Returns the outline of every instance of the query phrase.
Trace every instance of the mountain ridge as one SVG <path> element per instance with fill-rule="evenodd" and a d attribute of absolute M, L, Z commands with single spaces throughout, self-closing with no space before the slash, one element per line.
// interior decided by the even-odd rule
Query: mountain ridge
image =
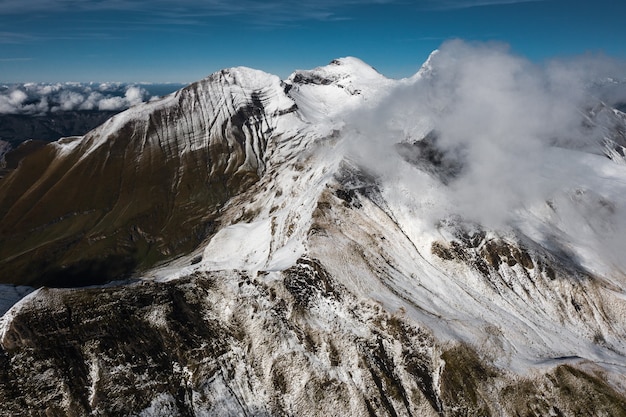
<path fill-rule="evenodd" d="M 98 241 L 102 226 L 111 225 L 105 235 L 113 233 L 126 215 L 133 217 L 150 211 L 150 204 L 162 204 L 171 199 L 167 183 L 176 194 L 201 191 L 194 198 L 216 203 L 213 211 L 230 192 L 228 182 L 236 189 L 259 176 L 263 169 L 263 155 L 265 144 L 254 140 L 265 140 L 256 129 L 270 129 L 268 125 L 263 126 L 265 116 L 262 100 L 257 96 L 258 103 L 234 102 L 223 116 L 216 110 L 236 99 L 238 92 L 236 74 L 224 72 L 161 100 L 145 104 L 117 115 L 82 138 L 66 139 L 50 144 L 22 162 L 22 166 L 3 179 L 2 207 L 2 234 L 13 242 L 24 239 L 10 233 L 21 226 L 30 237 L 34 228 L 65 221 L 69 217 L 87 216 L 84 220 L 77 219 L 78 227 L 67 243 L 61 242 L 60 246 L 81 246 L 89 251 L 81 242 Z M 130 225 L 129 236 L 114 246 L 130 245 L 130 251 L 143 250 L 132 243 L 133 239 L 143 241 L 143 245 L 152 246 L 160 237 L 154 236 L 159 227 L 167 227 L 167 212 L 170 208 L 164 207 L 165 213 L 156 213 L 157 230 L 144 235 L 148 225 Z M 204 175 L 209 178 L 229 177 L 227 181 L 217 180 L 213 189 L 203 193 L 202 186 L 187 185 L 187 191 L 179 189 L 181 181 L 195 181 L 194 176 L 184 172 L 195 165 L 204 165 L 209 169 Z M 50 184 L 65 179 L 79 183 L 65 186 L 61 182 L 54 185 L 74 192 L 68 199 L 71 208 L 64 208 L 62 204 L 46 202 L 46 198 L 56 198 L 47 191 Z M 86 178 L 100 185 L 110 182 L 109 189 L 95 189 L 96 193 L 86 194 L 82 192 L 87 186 L 80 183 Z M 223 90 L 220 94 L 229 94 L 223 102 L 212 102 L 207 90 L 218 87 Z M 165 193 L 160 203 L 146 195 L 139 197 L 135 193 L 155 192 Z M 21 184 L 21 178 L 40 174 L 43 182 Z M 151 255 L 161 259 L 171 249 L 161 248 Z M 182 141 L 171 140 L 163 142 L 161 138 L 177 137 L 177 129 L 181 130 Z M 213 119 L 207 120 L 193 115 L 214 112 Z M 14 191 L 12 187 L 26 187 L 27 192 Z M 180 204 L 187 205 L 190 200 L 182 195 Z M 152 185 L 141 184 L 142 177 L 152 181 Z M 5 260 L 14 256 L 11 252 L 2 254 Z M 179 158 L 192 158 L 189 162 L 175 161 Z M 217 130 L 203 138 L 202 132 Z M 172 165 L 169 172 L 162 170 L 167 164 Z M 290 106 L 284 109 L 270 109 L 270 111 L 289 110 Z M 93 256 L 101 256 L 96 248 Z M 254 143 L 246 142 L 248 136 Z M 207 162 L 193 161 L 198 158 Z M 71 172 L 83 171 L 78 175 Z"/>

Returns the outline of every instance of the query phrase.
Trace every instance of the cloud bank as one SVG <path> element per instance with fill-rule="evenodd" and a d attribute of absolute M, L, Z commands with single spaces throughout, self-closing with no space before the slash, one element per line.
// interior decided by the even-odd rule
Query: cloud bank
<path fill-rule="evenodd" d="M 56 83 L 52 84 L 34 83 L 27 84 L 0 85 L 0 114 L 15 114 L 38 115 L 50 112 L 69 111 L 87 111 L 91 110 L 106 111 L 120 111 L 150 99 L 152 95 L 142 86 L 113 83 L 93 84 L 71 83 Z"/>
<path fill-rule="evenodd" d="M 520 213 L 539 207 L 545 207 L 547 201 L 558 195 L 593 188 L 598 166 L 623 163 L 625 159 L 611 161 L 604 155 L 607 139 L 625 145 L 626 117 L 608 106 L 626 101 L 626 64 L 603 57 L 592 56 L 553 61 L 540 65 L 511 53 L 505 44 L 475 44 L 451 40 L 433 54 L 417 76 L 393 91 L 371 112 L 349 116 L 348 129 L 353 132 L 347 146 L 349 154 L 362 165 L 391 181 L 399 184 L 397 198 L 411 200 L 422 207 L 419 215 L 434 223 L 448 216 L 459 215 L 468 220 L 495 228 L 506 227 L 520 220 Z M 601 198 L 613 198 L 620 193 L 626 194 L 626 186 L 617 184 Z M 626 223 L 616 214 L 613 218 L 620 225 L 613 230 L 626 231 Z M 616 213 L 626 214 L 626 201 L 616 205 Z M 599 165 L 589 162 L 589 158 L 602 160 Z"/>

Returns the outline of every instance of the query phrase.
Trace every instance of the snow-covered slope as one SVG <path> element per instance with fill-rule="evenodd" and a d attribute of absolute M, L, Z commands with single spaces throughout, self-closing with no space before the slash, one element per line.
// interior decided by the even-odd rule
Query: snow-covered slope
<path fill-rule="evenodd" d="M 590 141 L 582 146 L 578 130 L 551 137 L 556 129 L 533 124 L 528 135 L 515 131 L 539 116 L 533 107 L 525 116 L 518 111 L 535 102 L 524 96 L 523 106 L 491 110 L 487 104 L 501 89 L 479 98 L 469 115 L 484 123 L 459 132 L 441 122 L 465 123 L 456 106 L 467 104 L 464 90 L 445 77 L 450 62 L 444 51 L 433 55 L 414 78 L 390 81 L 356 58 L 343 58 L 311 71 L 297 71 L 285 81 L 248 69 L 228 69 L 159 102 L 132 108 L 79 140 L 54 144 L 57 153 L 79 165 L 109 148 L 129 128 L 132 145 L 124 148 L 138 166 L 175 162 L 173 194 L 181 195 L 181 177 L 200 174 L 211 182 L 253 172 L 256 178 L 228 194 L 213 217 L 215 228 L 192 250 L 139 274 L 139 282 L 102 288 L 36 291 L 8 311 L 2 320 L 0 394 L 7 410 L 16 410 L 25 404 L 38 412 L 116 415 L 626 415 L 626 267 L 623 260 L 626 171 L 623 159 L 624 115 L 605 106 L 583 109 L 562 119 L 587 133 Z M 489 126 L 485 108 L 510 124 Z M 499 143 L 503 132 L 527 141 Z M 535 165 L 515 164 L 513 157 L 529 156 Z M 552 161 L 538 173 L 521 169 Z M 208 159 L 182 157 L 193 152 L 210 154 Z M 436 96 L 442 84 L 453 98 Z M 195 221 L 190 217 L 172 222 L 172 227 Z M 468 200 L 468 191 L 491 201 Z M 475 184 L 500 172 L 495 182 Z M 180 201 L 193 200 L 194 192 L 186 191 Z M 510 176 L 534 185 L 532 192 Z M 143 174 L 126 178 L 142 182 Z M 152 148 L 165 155 L 156 160 Z M 220 177 L 210 176 L 220 166 Z"/>

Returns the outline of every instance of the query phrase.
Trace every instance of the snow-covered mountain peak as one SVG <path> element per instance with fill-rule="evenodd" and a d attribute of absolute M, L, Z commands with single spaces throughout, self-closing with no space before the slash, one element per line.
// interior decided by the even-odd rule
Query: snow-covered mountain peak
<path fill-rule="evenodd" d="M 164 117 L 167 121 L 181 126 L 168 128 L 198 131 L 209 127 L 204 124 L 219 125 L 225 123 L 234 115 L 245 118 L 251 118 L 250 123 L 260 122 L 259 118 L 264 117 L 272 130 L 277 116 L 292 111 L 295 106 L 294 101 L 285 94 L 282 81 L 277 76 L 258 70 L 245 67 L 233 67 L 216 72 L 211 75 L 159 100 L 137 105 L 113 117 L 102 125 L 86 135 L 83 141 L 83 158 L 106 143 L 121 130 L 125 128 L 132 130 L 139 136 L 149 131 L 152 124 Z M 193 139 L 190 144 L 179 149 L 183 152 L 195 149 L 205 144 L 198 135 L 185 133 L 183 137 Z M 181 124 L 179 116 L 184 113 L 188 120 L 194 119 L 198 126 L 189 126 L 187 122 Z M 59 146 L 62 153 L 79 145 L 74 142 L 69 146 Z M 167 135 L 171 139 L 180 137 L 177 135 Z M 215 120 L 205 120 L 210 114 Z"/>
<path fill-rule="evenodd" d="M 321 68 L 330 73 L 343 74 L 348 77 L 353 77 L 364 81 L 367 80 L 373 80 L 383 78 L 385 77 L 376 70 L 376 69 L 360 59 L 355 57 L 342 57 L 331 61 L 328 65 Z"/>
<path fill-rule="evenodd" d="M 306 120 L 318 122 L 333 120 L 349 111 L 367 103 L 371 105 L 377 100 L 384 95 L 384 91 L 392 87 L 394 81 L 385 77 L 360 59 L 351 57 L 334 59 L 330 64 L 310 70 L 297 70 L 284 82 L 288 87 L 288 93 L 297 103 L 301 113 Z"/>
<path fill-rule="evenodd" d="M 439 50 L 435 50 L 431 52 L 427 59 L 422 65 L 416 74 L 408 79 L 412 81 L 417 81 L 418 79 L 425 78 L 432 76 L 434 71 L 434 66 L 433 62 L 437 56 L 440 52 Z"/>
<path fill-rule="evenodd" d="M 379 82 L 386 78 L 372 67 L 360 59 L 352 57 L 345 57 L 333 60 L 328 65 L 315 68 L 311 70 L 296 70 L 289 78 L 290 81 L 297 84 L 320 84 L 325 85 L 333 83 L 346 86 L 351 83 L 364 83 L 374 81 Z"/>
<path fill-rule="evenodd" d="M 286 80 L 244 66 L 220 71 L 159 101 L 132 108 L 82 138 L 59 141 L 24 163 L 0 182 L 0 261 L 3 275 L 31 272 L 31 260 L 44 261 L 48 277 L 120 276 L 127 260 L 140 284 L 81 289 L 39 291 L 10 310 L 0 322 L 0 390 L 6 408 L 16 414 L 27 405 L 35 409 L 61 403 L 78 414 L 199 415 L 625 415 L 626 335 L 623 262 L 626 168 L 622 165 L 625 115 L 600 106 L 583 118 L 587 129 L 604 133 L 609 157 L 538 141 L 525 143 L 527 129 L 540 119 L 552 123 L 552 101 L 539 106 L 530 84 L 517 85 L 518 71 L 495 71 L 499 79 L 473 71 L 461 86 L 434 52 L 412 79 L 389 80 L 357 58 L 342 58 L 310 71 L 296 71 Z M 516 223 L 480 222 L 505 212 Z M 565 119 L 580 122 L 581 113 Z M 574 183 L 575 189 L 553 186 Z"/>
<path fill-rule="evenodd" d="M 223 69 L 212 74 L 197 83 L 220 83 L 228 85 L 237 85 L 247 90 L 265 90 L 281 83 L 280 78 L 275 75 L 267 73 L 263 71 L 243 66 L 237 66 L 239 67 L 234 67 Z M 184 89 L 180 91 L 186 91 Z"/>

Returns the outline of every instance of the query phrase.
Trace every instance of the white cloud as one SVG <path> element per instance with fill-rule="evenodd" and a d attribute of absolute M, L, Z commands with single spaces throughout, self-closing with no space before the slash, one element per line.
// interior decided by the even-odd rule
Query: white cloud
<path fill-rule="evenodd" d="M 24 102 L 28 97 L 23 91 L 19 90 L 14 90 L 9 94 L 8 101 L 11 105 L 16 106 L 22 106 Z"/>
<path fill-rule="evenodd" d="M 73 110 L 80 107 L 84 101 L 84 97 L 82 94 L 72 91 L 64 91 L 59 95 L 60 101 L 60 107 L 59 105 L 60 110 L 66 111 Z"/>
<path fill-rule="evenodd" d="M 602 154 L 606 130 L 589 123 L 585 114 L 609 95 L 602 82 L 611 75 L 623 85 L 626 72 L 625 64 L 600 57 L 583 57 L 567 61 L 554 61 L 546 65 L 538 65 L 513 54 L 502 44 L 473 44 L 452 40 L 444 44 L 431 60 L 431 67 L 416 84 L 404 85 L 393 92 L 371 113 L 352 116 L 350 125 L 355 134 L 348 148 L 354 158 L 370 169 L 403 185 L 414 196 L 422 196 L 426 214 L 434 222 L 448 215 L 459 214 L 472 221 L 495 227 L 501 227 L 511 222 L 520 209 L 544 202 L 564 190 L 573 190 L 580 186 L 581 175 L 590 169 L 575 158 L 555 160 L 554 151 L 556 147 Z M 427 152 L 409 148 L 405 157 L 419 161 L 421 171 L 404 163 L 394 148 L 394 144 L 403 141 L 410 143 L 420 140 L 431 130 L 437 138 Z M 443 177 L 445 192 L 432 193 L 433 183 L 440 183 Z M 620 99 L 612 89 L 613 101 Z M 437 175 L 426 175 L 425 170 Z"/>
<path fill-rule="evenodd" d="M 98 110 L 118 110 L 124 107 L 127 102 L 124 98 L 120 97 L 110 97 L 102 99 L 98 103 Z"/>
<path fill-rule="evenodd" d="M 87 95 L 86 95 L 85 99 L 82 103 L 78 108 L 78 110 L 93 110 L 98 108 L 98 101 L 102 98 L 102 94 L 98 92 L 91 92 Z"/>
<path fill-rule="evenodd" d="M 58 83 L 50 84 L 28 83 L 0 87 L 0 114 L 41 114 L 49 112 L 80 110 L 110 110 L 115 111 L 122 110 L 150 99 L 150 95 L 147 90 L 139 86 L 110 83 L 97 85 L 76 83 Z"/>
<path fill-rule="evenodd" d="M 146 100 L 146 91 L 138 87 L 134 86 L 129 86 L 125 93 L 125 100 L 130 106 L 138 104 Z"/>

